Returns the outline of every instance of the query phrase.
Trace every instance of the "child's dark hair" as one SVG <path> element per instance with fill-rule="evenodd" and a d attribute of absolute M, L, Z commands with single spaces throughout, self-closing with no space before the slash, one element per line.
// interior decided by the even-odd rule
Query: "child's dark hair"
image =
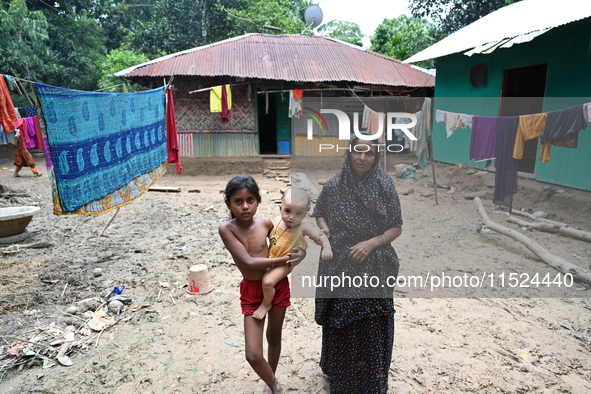
<path fill-rule="evenodd" d="M 262 201 L 258 185 L 254 179 L 249 175 L 243 174 L 234 177 L 230 180 L 226 186 L 224 193 L 224 201 L 228 202 L 232 195 L 238 191 L 246 189 L 255 195 L 259 203 Z M 236 216 L 230 211 L 232 220 Z"/>

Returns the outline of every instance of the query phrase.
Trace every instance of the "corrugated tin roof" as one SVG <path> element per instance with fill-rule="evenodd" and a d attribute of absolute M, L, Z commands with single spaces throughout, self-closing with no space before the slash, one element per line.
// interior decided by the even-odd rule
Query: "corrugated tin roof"
<path fill-rule="evenodd" d="M 490 44 L 493 45 L 507 39 L 511 39 L 539 31 L 556 27 L 586 18 L 591 16 L 591 1 L 587 0 L 525 0 L 504 7 L 489 14 L 450 35 L 442 40 L 405 60 L 404 63 L 410 63 L 439 57 Z M 526 42 L 524 40 L 518 39 L 512 43 Z"/>
<path fill-rule="evenodd" d="M 374 85 L 418 87 L 434 87 L 434 77 L 399 61 L 345 42 L 321 36 L 295 35 L 273 35 L 256 33 L 245 35 L 165 56 L 118 72 L 115 76 L 134 77 L 147 76 L 151 77 L 179 75 L 210 76 L 226 76 L 261 79 L 306 82 L 346 81 Z"/>

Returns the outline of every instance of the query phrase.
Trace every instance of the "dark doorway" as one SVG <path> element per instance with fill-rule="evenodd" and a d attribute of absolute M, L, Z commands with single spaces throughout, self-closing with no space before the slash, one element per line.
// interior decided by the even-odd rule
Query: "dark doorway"
<path fill-rule="evenodd" d="M 259 140 L 260 154 L 277 154 L 277 114 L 275 94 L 268 94 L 268 102 L 265 94 L 258 94 L 258 128 Z"/>
<path fill-rule="evenodd" d="M 533 66 L 510 69 L 503 70 L 503 78 L 499 116 L 515 116 L 531 114 L 542 113 L 543 109 L 547 72 L 547 64 L 542 64 Z M 538 146 L 538 137 L 525 142 L 523 157 L 518 163 L 518 172 L 534 173 Z"/>

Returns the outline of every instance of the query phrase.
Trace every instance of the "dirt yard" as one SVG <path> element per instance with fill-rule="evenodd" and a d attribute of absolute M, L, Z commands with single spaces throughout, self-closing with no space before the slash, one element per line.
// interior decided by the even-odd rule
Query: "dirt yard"
<path fill-rule="evenodd" d="M 238 298 L 240 276 L 217 233 L 218 225 L 229 218 L 220 193 L 229 179 L 243 170 L 252 172 L 264 193 L 258 214 L 271 217 L 279 212 L 273 200 L 279 198 L 287 183 L 263 176 L 259 162 L 233 163 L 225 160 L 185 162 L 187 175 L 176 175 L 172 167 L 156 186 L 180 187 L 181 193 L 150 192 L 122 208 L 102 237 L 98 236 L 114 213 L 97 216 L 53 216 L 51 192 L 42 158 L 36 158 L 44 177 L 34 178 L 26 167 L 21 178 L 13 178 L 12 152 L 0 146 L 0 184 L 18 197 L 0 197 L 0 206 L 33 205 L 42 207 L 29 226 L 31 237 L 20 245 L 48 243 L 52 246 L 38 249 L 0 246 L 0 393 L 82 393 L 86 394 L 201 393 L 262 393 L 264 386 L 245 361 L 242 319 Z M 442 298 L 401 288 L 396 293 L 396 328 L 394 354 L 390 371 L 390 393 L 591 393 L 591 304 L 589 287 L 575 282 L 564 297 L 545 298 L 545 292 L 532 288 L 526 297 L 491 289 L 478 298 L 463 288 L 453 297 Z M 551 253 L 586 269 L 591 261 L 591 244 L 554 234 L 534 231 L 506 222 L 507 214 L 491 204 L 495 174 L 462 166 L 437 164 L 438 206 L 433 195 L 431 165 L 413 178 L 394 180 L 401 199 L 404 223 L 402 236 L 393 243 L 401 260 L 400 275 L 443 271 L 459 275 L 495 270 L 519 273 L 559 273 L 538 260 L 526 247 L 505 236 L 485 230 L 478 233 L 480 218 L 472 198 L 479 195 L 491 219 L 526 235 Z M 314 299 L 294 298 L 287 312 L 278 378 L 291 393 L 328 393 L 328 384 L 319 367 L 322 329 L 314 322 Z M 591 193 L 555 186 L 565 193 L 543 191 L 550 185 L 519 178 L 520 189 L 515 198 L 514 208 L 548 213 L 548 218 L 591 232 Z M 102 305 L 115 287 L 124 287 L 123 293 L 131 299 L 112 326 L 99 332 L 84 328 L 93 313 Z M 198 263 L 207 265 L 215 290 L 205 295 L 187 294 L 188 268 Z M 307 160 L 293 163 L 320 190 L 319 182 L 333 176 L 339 163 Z M 394 164 L 414 162 L 411 156 L 389 156 L 388 171 L 395 178 Z M 313 248 L 308 253 L 309 262 L 318 258 Z"/>

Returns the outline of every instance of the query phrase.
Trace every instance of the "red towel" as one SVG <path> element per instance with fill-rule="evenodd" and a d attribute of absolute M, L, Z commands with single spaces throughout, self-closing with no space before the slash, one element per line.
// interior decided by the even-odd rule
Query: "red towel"
<path fill-rule="evenodd" d="M 168 88 L 167 93 L 166 125 L 167 138 L 168 163 L 176 163 L 176 172 L 181 175 L 182 169 L 180 159 L 179 145 L 178 140 L 174 107 L 173 97 L 172 90 Z"/>
<path fill-rule="evenodd" d="M 44 151 L 44 146 L 42 140 L 42 136 L 40 124 L 38 116 L 34 116 L 33 119 L 35 127 L 35 136 L 37 144 L 37 148 L 43 151 Z"/>
<path fill-rule="evenodd" d="M 224 124 L 229 122 L 228 113 L 228 102 L 226 89 L 226 85 L 223 85 L 221 91 L 222 89 L 222 100 L 221 98 L 222 105 L 221 122 Z"/>

